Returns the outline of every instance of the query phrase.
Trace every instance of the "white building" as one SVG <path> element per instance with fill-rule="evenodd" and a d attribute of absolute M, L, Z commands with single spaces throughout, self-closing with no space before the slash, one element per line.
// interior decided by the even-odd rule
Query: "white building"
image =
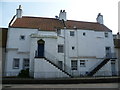
<path fill-rule="evenodd" d="M 87 76 L 100 75 L 104 75 L 109 76 L 114 75 L 112 70 L 114 70 L 112 66 L 111 65 L 111 60 L 116 59 L 112 56 L 114 56 L 114 45 L 113 40 L 112 31 L 103 24 L 103 17 L 100 13 L 97 17 L 97 22 L 85 22 L 81 21 L 67 20 L 66 14 L 65 10 L 61 10 L 59 16 L 59 17 L 54 18 L 36 17 L 22 16 L 22 10 L 20 6 L 18 10 L 17 8 L 17 14 L 14 16 L 9 25 L 8 35 L 7 42 L 6 68 L 6 70 L 5 68 L 6 76 L 11 76 L 18 75 L 19 72 L 23 69 L 29 68 L 30 73 L 30 77 L 31 76 L 35 78 L 53 78 L 82 76 L 89 75 Z"/>

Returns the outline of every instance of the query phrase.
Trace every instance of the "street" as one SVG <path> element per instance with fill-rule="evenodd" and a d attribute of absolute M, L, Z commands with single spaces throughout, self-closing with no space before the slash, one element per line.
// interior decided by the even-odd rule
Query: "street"
<path fill-rule="evenodd" d="M 3 88 L 118 88 L 120 83 L 119 84 L 117 83 L 100 83 L 96 84 L 5 84 L 4 83 Z"/>

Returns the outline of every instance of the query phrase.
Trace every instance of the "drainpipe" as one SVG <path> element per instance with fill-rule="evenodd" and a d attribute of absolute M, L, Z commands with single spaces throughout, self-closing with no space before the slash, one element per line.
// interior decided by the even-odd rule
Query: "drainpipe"
<path fill-rule="evenodd" d="M 65 22 L 62 18 L 62 21 L 64 25 L 64 70 L 65 70 L 66 58 L 66 40 L 65 33 L 66 35 L 65 31 L 66 27 Z"/>

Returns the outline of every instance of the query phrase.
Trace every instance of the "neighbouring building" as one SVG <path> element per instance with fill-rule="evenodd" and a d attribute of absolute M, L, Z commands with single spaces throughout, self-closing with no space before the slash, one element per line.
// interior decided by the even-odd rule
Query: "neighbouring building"
<path fill-rule="evenodd" d="M 0 58 L 1 70 L 2 72 L 1 73 L 2 75 L 0 76 L 4 76 L 5 75 L 4 70 L 5 72 L 5 65 L 6 51 L 6 46 L 7 38 L 7 34 L 8 28 L 0 28 Z"/>
<path fill-rule="evenodd" d="M 116 71 L 119 72 L 116 74 L 120 75 L 120 65 L 119 67 L 120 63 L 120 34 L 118 32 L 117 35 L 113 35 L 114 43 L 115 50 L 117 58 L 118 59 L 114 61 L 112 65 L 113 65 L 116 67 Z M 115 66 L 114 64 L 116 64 Z"/>
<path fill-rule="evenodd" d="M 29 68 L 30 76 L 34 77 L 35 78 L 51 78 L 70 77 L 91 76 L 111 76 L 116 74 L 115 72 L 112 66 L 111 62 L 116 59 L 114 51 L 114 45 L 112 31 L 104 25 L 103 20 L 103 16 L 99 13 L 96 19 L 98 21 L 96 22 L 88 22 L 71 20 L 67 20 L 66 14 L 67 14 L 65 10 L 61 10 L 59 14 L 60 15 L 55 17 L 57 18 L 35 17 L 27 16 L 23 16 L 21 6 L 20 6 L 16 14 L 13 18 L 9 24 L 7 40 L 6 66 L 5 70 L 6 76 L 13 76 L 18 75 L 18 74 L 22 69 L 26 69 Z"/>

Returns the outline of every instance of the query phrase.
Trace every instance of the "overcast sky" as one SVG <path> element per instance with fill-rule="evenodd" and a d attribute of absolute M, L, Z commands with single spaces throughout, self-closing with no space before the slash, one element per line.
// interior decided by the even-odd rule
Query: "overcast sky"
<path fill-rule="evenodd" d="M 66 11 L 67 13 L 67 19 L 70 20 L 85 21 L 92 22 L 96 22 L 96 18 L 98 13 L 101 13 L 103 16 L 104 20 L 104 24 L 114 32 L 112 33 L 116 34 L 118 31 L 118 1 L 120 0 L 1 0 L 0 3 L 0 13 L 3 13 L 1 14 L 0 15 L 0 21 L 2 18 L 2 22 L 0 22 L 0 27 L 8 27 L 8 24 L 13 16 L 16 14 L 16 10 L 20 4 L 21 5 L 22 5 L 23 12 L 23 16 L 32 16 L 43 17 L 47 17 L 54 18 L 57 14 L 58 16 L 61 9 Z"/>

